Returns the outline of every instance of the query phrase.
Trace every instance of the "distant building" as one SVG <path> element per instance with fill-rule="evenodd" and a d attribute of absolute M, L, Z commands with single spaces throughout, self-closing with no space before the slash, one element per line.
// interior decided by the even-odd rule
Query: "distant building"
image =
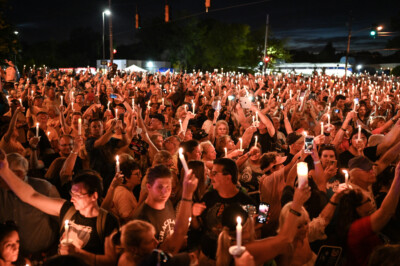
<path fill-rule="evenodd" d="M 133 65 L 137 65 L 136 66 L 144 69 L 150 72 L 156 72 L 162 69 L 168 68 L 172 67 L 170 62 L 162 61 L 154 61 L 148 60 L 150 61 L 138 60 L 119 59 L 115 59 L 114 58 L 113 63 L 117 64 L 118 68 L 118 69 L 123 70 Z M 106 59 L 104 60 L 97 60 L 96 63 L 96 67 L 99 69 L 107 67 L 105 66 L 111 61 Z"/>
<path fill-rule="evenodd" d="M 267 69 L 267 72 L 272 72 L 293 73 L 307 75 L 311 75 L 315 72 L 320 74 L 324 73 L 328 75 L 344 76 L 345 72 L 345 64 L 341 63 L 308 63 L 281 63 L 275 64 L 273 69 Z M 351 66 L 349 63 L 347 70 L 347 75 L 351 75 L 353 71 Z"/>

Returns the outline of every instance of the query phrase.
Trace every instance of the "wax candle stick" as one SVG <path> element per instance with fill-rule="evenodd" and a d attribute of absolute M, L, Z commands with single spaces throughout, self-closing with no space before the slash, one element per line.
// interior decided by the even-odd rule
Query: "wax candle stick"
<path fill-rule="evenodd" d="M 258 112 L 256 112 L 256 119 L 255 117 L 256 122 L 260 121 L 258 119 Z"/>
<path fill-rule="evenodd" d="M 66 235 L 66 241 L 68 244 L 69 240 L 69 220 L 65 220 L 64 231 L 65 229 Z"/>
<path fill-rule="evenodd" d="M 183 128 L 182 121 L 183 120 L 179 119 L 180 129 L 180 131 L 183 131 Z"/>
<path fill-rule="evenodd" d="M 110 110 L 110 101 L 108 101 L 107 106 L 107 110 Z"/>
<path fill-rule="evenodd" d="M 328 121 L 328 127 L 330 124 L 330 114 L 327 115 Z"/>
<path fill-rule="evenodd" d="M 241 222 L 242 224 L 242 219 L 239 215 L 237 218 L 236 234 L 236 238 L 237 248 L 241 249 L 242 237 L 242 227 Z"/>
<path fill-rule="evenodd" d="M 298 187 L 300 188 L 304 186 L 308 183 L 308 166 L 306 162 L 299 162 L 298 164 L 297 162 L 297 167 L 298 183 Z"/>
<path fill-rule="evenodd" d="M 225 146 L 224 150 L 225 152 L 225 157 L 229 156 L 228 155 L 227 148 Z"/>
<path fill-rule="evenodd" d="M 61 107 L 63 104 L 63 96 L 61 94 L 60 98 L 61 102 Z"/>
<path fill-rule="evenodd" d="M 358 125 L 358 140 L 361 140 L 361 125 Z"/>
<path fill-rule="evenodd" d="M 79 136 L 82 135 L 82 120 L 80 117 L 78 120 L 78 134 Z"/>
<path fill-rule="evenodd" d="M 243 150 L 242 144 L 243 144 L 242 138 L 239 138 L 240 146 L 240 150 Z"/>
<path fill-rule="evenodd" d="M 179 148 L 179 157 L 185 172 L 185 175 L 188 171 L 188 166 L 183 153 L 183 148 Z"/>
<path fill-rule="evenodd" d="M 118 109 L 115 109 L 115 120 L 118 120 Z"/>
<path fill-rule="evenodd" d="M 36 126 L 36 137 L 39 137 L 39 124 L 37 121 Z"/>
<path fill-rule="evenodd" d="M 254 147 L 257 147 L 258 136 L 255 136 L 255 142 Z"/>
<path fill-rule="evenodd" d="M 347 170 L 343 169 L 342 171 L 345 175 L 345 182 L 348 187 L 348 183 L 349 175 Z"/>
<path fill-rule="evenodd" d="M 132 108 L 134 111 L 134 106 L 135 102 L 134 104 L 134 98 L 132 98 Z"/>
<path fill-rule="evenodd" d="M 192 104 L 193 114 L 195 114 L 195 103 Z"/>
<path fill-rule="evenodd" d="M 324 123 L 323 122 L 319 123 L 321 124 L 321 135 L 325 134 L 324 133 Z"/>
<path fill-rule="evenodd" d="M 120 168 L 119 155 L 116 155 L 116 171 L 117 173 L 120 172 Z"/>

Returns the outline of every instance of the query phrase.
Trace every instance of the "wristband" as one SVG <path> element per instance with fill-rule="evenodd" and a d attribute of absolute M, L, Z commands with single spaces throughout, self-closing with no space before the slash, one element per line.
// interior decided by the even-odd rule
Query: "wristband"
<path fill-rule="evenodd" d="M 182 198 L 181 200 L 183 201 L 192 202 L 194 201 L 191 199 Z"/>
<path fill-rule="evenodd" d="M 344 131 L 345 133 L 346 131 L 346 129 L 345 129 L 341 127 L 340 129 Z"/>
<path fill-rule="evenodd" d="M 301 213 L 300 213 L 296 211 L 291 208 L 290 208 L 289 212 L 290 212 L 295 215 L 299 217 L 301 216 Z"/>
<path fill-rule="evenodd" d="M 77 152 L 71 151 L 71 154 L 73 154 L 77 155 L 79 153 Z"/>
<path fill-rule="evenodd" d="M 331 204 L 334 206 L 338 206 L 338 203 L 335 203 L 330 200 L 327 202 Z"/>
<path fill-rule="evenodd" d="M 319 160 L 318 161 L 314 161 L 314 164 L 318 164 L 322 162 Z"/>

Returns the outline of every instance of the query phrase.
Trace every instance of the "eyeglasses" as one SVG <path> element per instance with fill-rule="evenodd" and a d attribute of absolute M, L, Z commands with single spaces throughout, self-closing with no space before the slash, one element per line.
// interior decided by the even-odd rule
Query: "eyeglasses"
<path fill-rule="evenodd" d="M 89 194 L 89 193 L 80 194 L 76 193 L 75 193 L 70 190 L 69 193 L 71 197 L 79 198 L 80 199 Z"/>

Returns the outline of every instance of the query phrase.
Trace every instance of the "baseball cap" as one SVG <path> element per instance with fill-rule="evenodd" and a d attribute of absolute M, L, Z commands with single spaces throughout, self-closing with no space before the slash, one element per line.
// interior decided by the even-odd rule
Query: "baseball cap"
<path fill-rule="evenodd" d="M 160 114 L 157 113 L 157 114 L 150 115 L 150 118 L 154 118 L 157 119 L 163 123 L 161 124 L 165 124 L 165 119 L 164 115 Z"/>
<path fill-rule="evenodd" d="M 349 170 L 352 170 L 357 168 L 366 171 L 370 171 L 373 167 L 374 163 L 366 157 L 364 156 L 359 156 L 352 158 L 349 162 Z"/>

